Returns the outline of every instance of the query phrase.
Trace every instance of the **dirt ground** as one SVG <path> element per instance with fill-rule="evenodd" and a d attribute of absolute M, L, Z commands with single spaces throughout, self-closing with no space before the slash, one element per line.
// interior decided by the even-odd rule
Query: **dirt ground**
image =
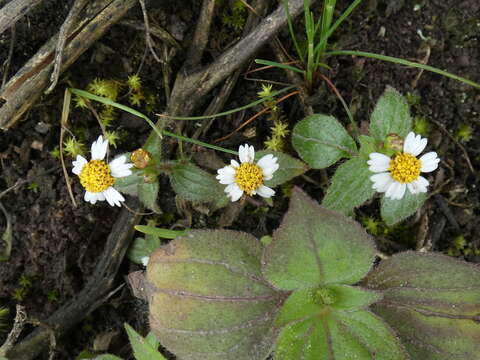
<path fill-rule="evenodd" d="M 29 316 L 40 320 L 49 316 L 63 303 L 77 294 L 88 281 L 119 210 L 104 203 L 94 206 L 83 202 L 83 190 L 75 178 L 73 192 L 79 206 L 74 208 L 68 194 L 60 162 L 51 152 L 59 143 L 61 107 L 64 88 L 68 86 L 83 88 L 95 78 L 126 80 L 127 75 L 138 70 L 145 88 L 157 98 L 156 112 L 162 112 L 166 100 L 161 67 L 145 49 L 144 32 L 117 23 L 63 75 L 55 91 L 43 97 L 14 128 L 0 135 L 0 193 L 22 181 L 16 189 L 0 195 L 0 201 L 11 218 L 13 229 L 13 246 L 10 260 L 0 263 L 0 306 L 8 306 L 13 316 L 17 302 L 24 305 Z M 378 248 L 388 254 L 415 247 L 417 237 L 425 229 L 433 249 L 479 263 L 480 257 L 474 253 L 480 246 L 480 200 L 478 173 L 480 166 L 480 91 L 470 86 L 430 73 L 365 58 L 338 57 L 328 60 L 332 69 L 325 72 L 349 104 L 356 119 L 365 122 L 386 86 L 390 85 L 409 97 L 414 116 L 427 119 L 431 127 L 429 143 L 442 157 L 441 169 L 435 173 L 434 194 L 419 213 L 396 228 L 377 237 Z M 331 41 L 334 48 L 368 51 L 426 63 L 480 83 L 480 3 L 476 0 L 395 1 L 365 0 L 350 19 L 335 33 Z M 133 297 L 125 286 L 73 330 L 68 338 L 57 339 L 56 359 L 74 359 L 82 350 L 91 349 L 106 336 L 113 335 L 107 343 L 108 351 L 127 358 L 129 349 L 122 328 L 124 321 L 141 330 L 147 328 L 145 304 Z M 16 24 L 12 61 L 6 78 L 13 75 L 61 26 L 73 1 L 47 0 Z M 201 4 L 197 2 L 163 2 L 149 4 L 150 20 L 168 30 L 185 49 L 188 45 Z M 289 199 L 280 195 L 268 213 L 256 211 L 254 205 L 248 205 L 231 227 L 260 236 L 268 234 L 278 225 Z M 239 38 L 239 32 L 221 22 L 230 2 L 225 0 L 218 10 L 205 57 L 206 63 Z M 115 123 L 124 134 L 116 152 L 129 151 L 142 144 L 149 132 L 148 126 L 127 116 L 119 116 Z M 332 114 L 346 123 L 347 118 L 335 95 L 323 83 L 310 99 L 316 112 Z M 260 148 L 267 137 L 269 125 L 264 118 L 258 118 L 251 128 L 219 145 L 234 149 L 246 141 Z M 185 220 L 185 213 L 176 212 L 174 195 L 166 179 L 162 179 L 160 203 L 165 227 Z M 229 109 L 256 100 L 260 85 L 246 77 L 241 77 L 225 108 Z M 89 143 L 101 133 L 95 119 L 86 110 L 74 109 L 70 119 L 71 128 L 83 132 Z M 208 142 L 227 134 L 243 121 L 237 115 L 216 121 L 203 141 Z M 208 216 L 192 209 L 192 227 L 214 227 L 220 216 L 218 212 Z M 282 110 L 291 128 L 303 116 L 294 98 L 283 104 Z M 326 187 L 320 181 L 312 183 L 301 177 L 293 181 L 319 201 Z M 379 219 L 377 199 L 355 211 L 359 221 L 367 216 Z M 12 39 L 11 32 L 7 31 L 0 36 L 0 65 L 5 62 Z M 117 278 L 117 286 L 123 284 L 125 275 L 140 268 L 125 259 Z M 286 82 L 286 77 L 278 71 L 265 71 L 254 76 Z M 141 7 L 137 6 L 127 14 L 126 19 L 143 22 Z M 471 140 L 458 138 L 457 132 L 463 124 L 472 129 Z M 175 73 L 185 59 L 184 52 L 178 51 L 171 63 Z M 280 34 L 283 45 L 293 57 L 294 53 L 287 31 Z M 274 60 L 271 49 L 267 46 L 257 57 Z M 195 125 L 191 121 L 184 130 L 185 135 L 194 133 Z M 320 179 L 319 171 L 309 171 L 306 175 L 313 179 Z M 244 120 L 262 108 L 256 107 L 244 114 Z M 3 214 L 0 218 L 0 232 L 7 227 Z M 349 1 L 338 1 L 338 9 L 345 9 Z M 463 236 L 465 244 L 458 246 L 458 236 Z M 71 172 L 71 159 L 67 159 L 67 169 Z M 5 339 L 6 333 L 0 333 L 0 344 Z"/>

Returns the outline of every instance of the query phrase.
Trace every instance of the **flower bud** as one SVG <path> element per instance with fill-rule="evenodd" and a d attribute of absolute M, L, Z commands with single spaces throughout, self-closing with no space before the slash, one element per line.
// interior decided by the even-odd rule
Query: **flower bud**
<path fill-rule="evenodd" d="M 147 167 L 148 166 L 151 159 L 150 153 L 147 151 L 141 148 L 137 149 L 138 150 L 133 151 L 130 158 L 135 167 L 139 169 L 143 169 Z"/>
<path fill-rule="evenodd" d="M 386 139 L 384 143 L 384 148 L 387 150 L 402 151 L 403 147 L 403 137 L 402 139 L 399 135 L 392 133 L 388 135 L 387 135 Z"/>

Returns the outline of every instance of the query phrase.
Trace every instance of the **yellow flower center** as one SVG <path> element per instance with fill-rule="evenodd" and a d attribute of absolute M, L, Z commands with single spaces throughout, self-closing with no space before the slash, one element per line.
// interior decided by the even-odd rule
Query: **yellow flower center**
<path fill-rule="evenodd" d="M 110 168 L 104 161 L 98 160 L 90 160 L 83 168 L 79 176 L 81 184 L 87 191 L 95 193 L 104 191 L 115 183 L 115 178 L 111 174 Z"/>
<path fill-rule="evenodd" d="M 399 153 L 390 161 L 390 165 L 389 170 L 391 177 L 395 180 L 400 183 L 411 183 L 419 177 L 420 173 L 421 164 L 419 159 L 412 155 L 407 153 Z"/>
<path fill-rule="evenodd" d="M 238 186 L 245 192 L 249 195 L 252 195 L 252 192 L 263 184 L 263 174 L 262 169 L 258 166 L 254 164 L 250 163 L 243 163 L 236 169 L 235 180 Z"/>

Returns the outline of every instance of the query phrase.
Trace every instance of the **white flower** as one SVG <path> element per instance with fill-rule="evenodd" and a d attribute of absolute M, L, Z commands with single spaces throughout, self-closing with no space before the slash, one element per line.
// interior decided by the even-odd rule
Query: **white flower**
<path fill-rule="evenodd" d="M 149 262 L 149 257 L 147 256 L 145 256 L 141 258 L 141 261 L 142 265 L 146 267 L 147 266 Z"/>
<path fill-rule="evenodd" d="M 279 168 L 276 157 L 271 154 L 264 155 L 255 165 L 254 161 L 255 151 L 253 146 L 245 145 L 239 147 L 239 153 L 240 165 L 236 160 L 231 160 L 231 164 L 222 168 L 217 171 L 218 175 L 216 177 L 221 184 L 227 185 L 225 191 L 230 198 L 232 202 L 240 199 L 244 192 L 250 196 L 257 194 L 263 197 L 268 198 L 274 195 L 275 191 L 264 185 L 264 181 L 269 180 L 273 177 L 273 173 Z"/>
<path fill-rule="evenodd" d="M 96 141 L 91 144 L 91 159 L 89 162 L 79 154 L 74 162 L 72 172 L 79 176 L 82 185 L 86 191 L 84 196 L 84 200 L 94 205 L 97 201 L 106 201 L 112 206 L 121 206 L 120 202 L 125 201 L 124 197 L 113 187 L 115 179 L 131 175 L 130 168 L 134 165 L 126 162 L 126 156 L 120 156 L 107 164 L 104 160 L 107 152 L 108 144 L 108 140 L 103 140 L 101 134 Z"/>
<path fill-rule="evenodd" d="M 428 180 L 419 175 L 422 172 L 429 172 L 433 171 L 437 168 L 440 161 L 436 152 L 429 152 L 418 158 L 417 157 L 425 148 L 427 144 L 427 139 L 410 132 L 404 140 L 403 151 L 396 154 L 391 158 L 383 154 L 374 152 L 369 155 L 370 160 L 368 162 L 369 170 L 376 173 L 370 177 L 373 183 L 372 187 L 379 192 L 384 192 L 386 197 L 393 199 L 401 199 L 404 195 L 407 189 L 413 194 L 427 192 Z"/>

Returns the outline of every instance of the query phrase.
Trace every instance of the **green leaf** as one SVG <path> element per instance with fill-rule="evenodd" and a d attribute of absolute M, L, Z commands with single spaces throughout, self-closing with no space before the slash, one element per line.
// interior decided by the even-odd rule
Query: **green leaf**
<path fill-rule="evenodd" d="M 142 259 L 145 257 L 150 257 L 154 250 L 161 246 L 161 238 L 169 239 L 173 239 L 179 236 L 182 236 L 186 234 L 186 231 L 179 231 L 175 230 L 165 229 L 158 228 L 154 226 L 142 225 L 136 225 L 135 229 L 146 234 L 144 238 L 136 238 L 133 243 L 130 247 L 127 254 L 128 258 L 133 262 L 139 264 L 143 264 Z"/>
<path fill-rule="evenodd" d="M 154 250 L 161 246 L 161 241 L 158 236 L 152 235 L 146 235 L 145 238 L 136 238 L 133 242 L 128 251 L 127 255 L 129 260 L 137 264 L 143 264 L 142 259 L 145 257 L 150 257 Z"/>
<path fill-rule="evenodd" d="M 381 203 L 381 217 L 389 227 L 403 220 L 411 215 L 415 213 L 415 211 L 421 207 L 427 198 L 427 194 L 425 193 L 413 194 L 407 189 L 403 198 L 399 200 L 394 200 L 387 198 L 384 196 Z"/>
<path fill-rule="evenodd" d="M 378 152 L 378 149 L 377 142 L 373 137 L 362 135 L 358 136 L 358 140 L 360 144 L 360 149 L 359 156 L 367 161 L 369 160 L 369 155 L 373 152 Z"/>
<path fill-rule="evenodd" d="M 386 321 L 396 332 L 404 344 L 412 359 L 433 360 L 453 359 L 458 360 L 476 360 L 480 351 L 480 324 L 479 320 L 480 308 L 480 270 L 477 266 L 442 255 L 430 253 L 420 253 L 410 251 L 395 255 L 383 262 L 365 278 L 364 285 L 368 288 L 383 292 L 383 299 L 372 306 L 372 310 Z"/>
<path fill-rule="evenodd" d="M 134 172 L 129 176 L 116 179 L 115 184 L 115 188 L 122 193 L 134 196 L 138 196 L 138 185 L 144 182 L 144 179 L 140 172 Z"/>
<path fill-rule="evenodd" d="M 262 157 L 268 154 L 272 154 L 278 159 L 279 169 L 273 174 L 273 178 L 271 180 L 265 181 L 265 185 L 271 187 L 275 187 L 284 183 L 292 179 L 297 176 L 301 175 L 307 171 L 308 167 L 305 163 L 286 154 L 281 152 L 273 151 L 263 150 L 255 153 L 255 157 L 257 161 Z"/>
<path fill-rule="evenodd" d="M 376 251 L 373 242 L 359 224 L 343 215 L 321 207 L 298 188 L 293 188 L 289 210 L 285 216 L 279 229 L 274 232 L 272 242 L 265 248 L 262 262 L 264 275 L 271 284 L 277 288 L 285 290 L 291 290 L 316 287 L 320 285 L 335 284 L 353 284 L 362 279 L 372 265 Z"/>
<path fill-rule="evenodd" d="M 299 122 L 293 129 L 292 138 L 292 143 L 295 149 L 303 160 L 310 166 L 317 169 L 325 168 L 333 164 L 343 157 L 349 157 L 357 153 L 357 151 L 355 143 L 343 126 L 334 117 L 320 114 L 316 114 L 307 117 Z"/>
<path fill-rule="evenodd" d="M 378 301 L 382 298 L 382 294 L 380 292 L 376 292 L 355 286 L 341 285 L 329 285 L 328 288 L 333 294 L 334 301 L 331 305 L 334 309 L 341 310 L 350 311 L 365 308 Z"/>
<path fill-rule="evenodd" d="M 280 326 L 284 326 L 296 321 L 320 317 L 327 312 L 337 310 L 348 312 L 365 308 L 381 299 L 382 297 L 381 293 L 374 291 L 346 285 L 329 285 L 325 287 L 302 289 L 294 291 L 288 298 L 283 305 L 276 319 L 276 324 Z"/>
<path fill-rule="evenodd" d="M 156 349 L 158 349 L 158 348 L 160 344 L 158 340 L 153 332 L 149 332 L 145 338 L 145 339 L 150 345 Z"/>
<path fill-rule="evenodd" d="M 146 339 L 141 336 L 129 325 L 126 322 L 124 325 L 136 360 L 166 360 L 164 356 L 158 352 L 158 350 L 149 343 Z"/>
<path fill-rule="evenodd" d="M 262 244 L 250 234 L 226 230 L 190 230 L 185 236 L 177 238 L 167 245 L 156 250 L 151 256 L 146 276 L 149 292 L 149 303 L 151 330 L 155 333 L 160 342 L 179 358 L 186 359 L 235 360 L 264 360 L 271 350 L 278 330 L 274 325 L 274 318 L 284 294 L 276 292 L 262 277 L 260 258 L 262 251 Z"/>
<path fill-rule="evenodd" d="M 157 204 L 157 200 L 159 189 L 159 185 L 158 180 L 154 179 L 156 180 L 152 183 L 148 183 L 144 182 L 138 184 L 138 197 L 141 202 L 148 208 L 157 213 L 160 213 L 161 211 Z"/>
<path fill-rule="evenodd" d="M 299 359 L 326 360 L 332 360 L 332 358 L 327 350 L 329 347 L 326 329 L 320 322 L 316 323 L 311 319 L 291 324 L 282 329 L 276 343 L 274 355 L 274 360 L 295 360 Z"/>
<path fill-rule="evenodd" d="M 144 225 L 136 225 L 134 229 L 138 231 L 148 235 L 154 235 L 162 238 L 169 239 L 173 239 L 179 236 L 182 236 L 186 234 L 187 230 L 175 230 L 159 228 L 154 226 Z"/>
<path fill-rule="evenodd" d="M 396 134 L 403 138 L 411 131 L 412 123 L 408 104 L 406 100 L 398 91 L 391 87 L 387 87 L 384 93 L 378 101 L 371 116 L 369 132 L 371 136 L 372 136 L 379 141 L 383 142 L 388 134 Z"/>
<path fill-rule="evenodd" d="M 114 355 L 110 354 L 103 354 L 101 355 L 93 357 L 95 358 L 91 358 L 89 359 L 96 360 L 123 360 L 123 359 Z M 2 360 L 2 358 L 0 358 L 0 360 Z"/>
<path fill-rule="evenodd" d="M 274 356 L 274 360 L 295 360 L 299 359 L 326 360 L 343 360 L 347 359 L 366 360 L 407 360 L 408 356 L 398 340 L 386 324 L 374 315 L 367 311 L 341 311 L 335 310 L 331 311 L 327 309 L 318 316 L 309 318 L 302 321 L 292 323 L 283 328 L 278 338 Z"/>
<path fill-rule="evenodd" d="M 214 176 L 191 163 L 179 163 L 174 165 L 170 174 L 170 179 L 172 187 L 177 194 L 186 200 L 198 202 L 210 202 L 218 204 L 228 203 L 228 199 L 224 191 L 225 186 L 220 184 L 215 178 Z"/>
<path fill-rule="evenodd" d="M 293 292 L 284 303 L 275 321 L 277 326 L 285 326 L 290 324 L 299 320 L 304 320 L 318 315 L 324 307 L 319 303 L 315 301 L 315 295 L 316 289 L 312 288 L 308 288 L 306 289 L 300 289 Z"/>
<path fill-rule="evenodd" d="M 345 214 L 350 214 L 354 208 L 361 205 L 375 194 L 370 177 L 372 173 L 368 168 L 367 161 L 361 157 L 357 156 L 340 165 L 332 178 L 332 181 L 322 202 L 322 206 L 332 210 L 336 210 Z"/>
<path fill-rule="evenodd" d="M 162 140 L 160 136 L 151 136 L 145 144 L 144 149 L 145 150 L 149 152 L 152 158 L 153 162 L 157 163 L 158 165 L 161 161 L 161 150 Z"/>
<path fill-rule="evenodd" d="M 156 202 L 157 200 L 159 189 L 159 184 L 157 180 L 151 183 L 146 183 L 144 177 L 141 172 L 135 172 L 131 175 L 126 177 L 116 179 L 115 184 L 115 188 L 119 191 L 128 195 L 137 196 L 142 203 L 148 208 L 152 210 L 157 213 L 161 212 Z"/>

